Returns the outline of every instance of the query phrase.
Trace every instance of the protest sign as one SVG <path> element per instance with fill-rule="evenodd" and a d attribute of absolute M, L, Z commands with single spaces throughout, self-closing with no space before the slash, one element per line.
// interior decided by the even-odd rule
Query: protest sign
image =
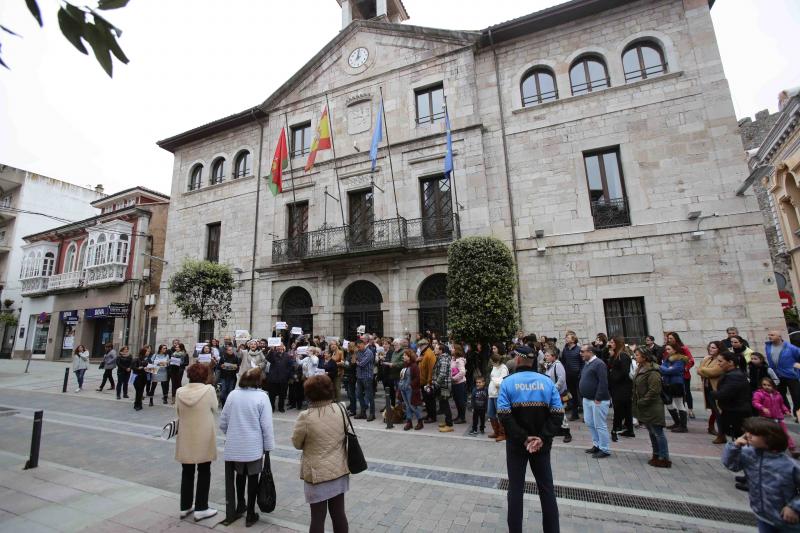
<path fill-rule="evenodd" d="M 275 329 L 278 330 L 284 330 L 288 329 L 288 325 L 287 322 L 279 321 L 277 323 L 276 321 Z"/>
<path fill-rule="evenodd" d="M 302 335 L 303 333 L 302 328 L 300 327 L 292 327 L 291 331 L 290 332 L 291 335 Z"/>
<path fill-rule="evenodd" d="M 268 347 L 276 347 L 281 345 L 283 340 L 279 337 L 271 337 L 269 338 L 268 339 Z"/>

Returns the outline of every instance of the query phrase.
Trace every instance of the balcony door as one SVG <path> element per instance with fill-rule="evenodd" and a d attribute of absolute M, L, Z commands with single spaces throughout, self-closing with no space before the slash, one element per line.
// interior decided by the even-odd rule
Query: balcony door
<path fill-rule="evenodd" d="M 349 285 L 345 291 L 343 300 L 344 306 L 344 318 L 343 323 L 344 329 L 342 337 L 349 340 L 355 340 L 358 326 L 365 325 L 367 333 L 375 333 L 379 336 L 383 336 L 383 326 L 381 306 L 382 298 L 380 291 L 372 282 L 360 280 Z"/>
<path fill-rule="evenodd" d="M 373 239 L 374 206 L 372 189 L 357 191 L 348 193 L 349 219 L 349 237 L 351 247 L 369 247 Z"/>
<path fill-rule="evenodd" d="M 288 252 L 292 258 L 301 258 L 306 255 L 307 249 L 308 216 L 309 212 L 308 202 L 288 204 L 287 236 L 289 240 Z"/>
<path fill-rule="evenodd" d="M 453 211 L 450 178 L 443 176 L 438 176 L 421 180 L 421 198 L 422 232 L 425 243 L 432 243 L 438 241 L 452 241 L 453 227 Z"/>

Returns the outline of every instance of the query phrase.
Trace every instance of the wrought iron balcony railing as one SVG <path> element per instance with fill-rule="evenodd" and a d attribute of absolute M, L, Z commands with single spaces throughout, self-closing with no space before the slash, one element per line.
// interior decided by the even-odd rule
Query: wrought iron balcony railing
<path fill-rule="evenodd" d="M 626 199 L 621 198 L 609 200 L 597 200 L 591 202 L 591 207 L 595 229 L 611 228 L 631 225 L 630 219 L 630 215 Z"/>
<path fill-rule="evenodd" d="M 279 264 L 302 260 L 313 260 L 340 255 L 374 253 L 392 250 L 405 250 L 409 248 L 449 243 L 458 238 L 460 233 L 456 214 L 446 216 L 408 220 L 402 217 L 374 221 L 367 224 L 349 225 L 325 228 L 304 233 L 296 237 L 273 241 L 272 256 L 272 264 Z"/>

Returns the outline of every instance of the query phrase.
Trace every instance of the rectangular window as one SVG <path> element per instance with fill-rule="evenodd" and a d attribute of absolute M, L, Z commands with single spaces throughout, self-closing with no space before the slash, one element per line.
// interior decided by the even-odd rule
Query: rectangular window
<path fill-rule="evenodd" d="M 622 336 L 627 344 L 635 343 L 643 346 L 645 338 L 648 334 L 644 300 L 642 297 L 607 299 L 603 300 L 607 332 L 609 337 Z"/>
<path fill-rule="evenodd" d="M 374 217 L 373 194 L 372 188 L 348 193 L 349 219 L 349 226 L 351 243 L 356 246 L 363 245 L 367 245 L 372 242 Z"/>
<path fill-rule="evenodd" d="M 309 153 L 312 139 L 310 121 L 302 124 L 296 125 L 291 127 L 292 144 L 291 149 L 291 157 L 298 157 Z"/>
<path fill-rule="evenodd" d="M 207 241 L 206 260 L 213 262 L 219 262 L 219 251 L 221 232 L 221 223 L 218 222 L 207 225 Z"/>
<path fill-rule="evenodd" d="M 420 183 L 421 195 L 422 234 L 425 242 L 446 241 L 452 240 L 453 226 L 453 218 L 452 200 L 450 178 L 443 176 L 422 179 Z"/>
<path fill-rule="evenodd" d="M 596 229 L 626 226 L 631 225 L 620 160 L 619 147 L 601 150 L 584 154 L 584 159 L 592 213 Z"/>
<path fill-rule="evenodd" d="M 287 236 L 289 240 L 288 252 L 292 258 L 299 258 L 304 257 L 307 249 L 308 215 L 308 202 L 301 202 L 287 205 L 287 214 L 288 218 L 287 225 Z"/>
<path fill-rule="evenodd" d="M 445 118 L 443 85 L 439 84 L 422 89 L 415 90 L 416 108 L 416 118 L 418 124 L 427 123 L 432 123 Z"/>
<path fill-rule="evenodd" d="M 151 317 L 150 321 L 149 342 L 150 346 L 156 346 L 157 331 L 158 323 L 158 317 Z"/>
<path fill-rule="evenodd" d="M 199 321 L 199 325 L 198 342 L 205 342 L 210 341 L 210 339 L 214 338 L 214 320 L 208 319 Z"/>

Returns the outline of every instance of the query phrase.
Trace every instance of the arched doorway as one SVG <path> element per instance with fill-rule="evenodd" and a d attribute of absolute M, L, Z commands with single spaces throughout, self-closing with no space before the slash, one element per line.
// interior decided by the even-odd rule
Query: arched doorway
<path fill-rule="evenodd" d="M 447 278 L 446 274 L 434 274 L 425 279 L 421 285 L 418 293 L 419 309 L 418 313 L 419 321 L 419 331 L 422 333 L 428 331 L 436 333 L 439 338 L 445 338 L 447 331 L 447 309 L 448 305 L 447 296 Z"/>
<path fill-rule="evenodd" d="M 301 327 L 304 334 L 309 335 L 313 332 L 313 316 L 311 312 L 311 308 L 313 304 L 312 299 L 308 292 L 301 287 L 291 287 L 283 296 L 281 307 L 281 319 L 288 323 L 289 327 Z"/>
<path fill-rule="evenodd" d="M 356 336 L 356 330 L 361 325 L 366 326 L 366 332 L 383 336 L 383 320 L 381 308 L 382 298 L 380 291 L 372 282 L 360 280 L 353 283 L 346 288 L 343 299 L 344 308 L 343 337 L 352 341 Z"/>

